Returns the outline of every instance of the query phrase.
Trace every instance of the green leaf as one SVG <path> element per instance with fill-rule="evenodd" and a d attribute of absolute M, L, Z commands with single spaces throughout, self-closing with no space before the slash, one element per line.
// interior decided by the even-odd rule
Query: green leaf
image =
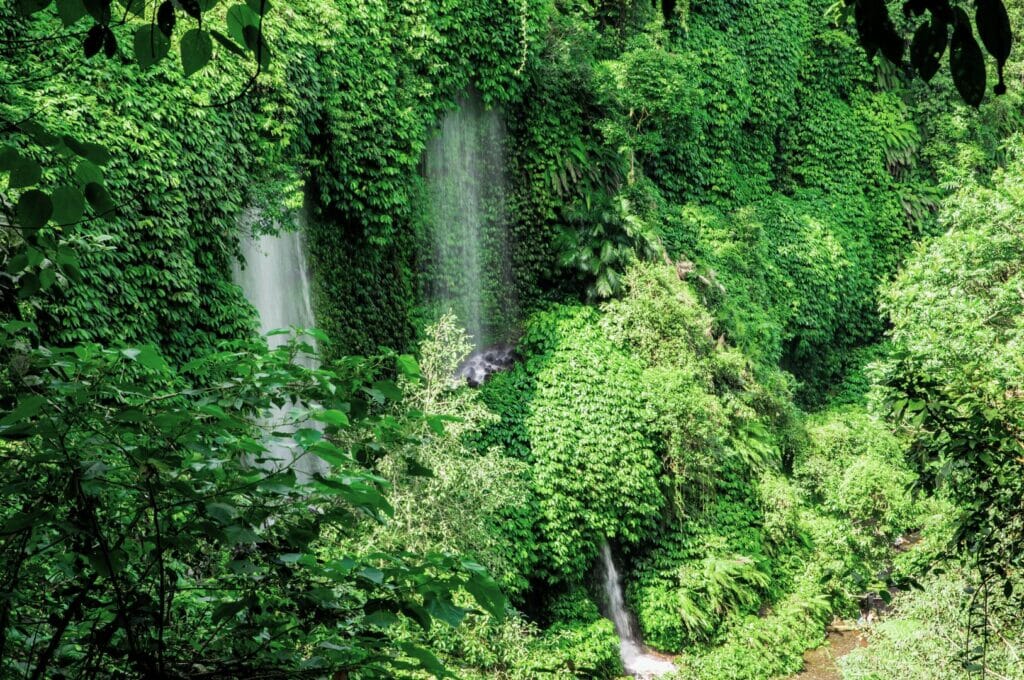
<path fill-rule="evenodd" d="M 384 573 L 380 570 L 374 567 L 367 566 L 357 572 L 358 576 L 367 580 L 377 585 L 382 585 L 384 578 Z"/>
<path fill-rule="evenodd" d="M 70 136 L 65 135 L 62 140 L 72 151 L 96 165 L 104 165 L 110 161 L 111 156 L 105 147 L 99 144 L 85 142 L 81 142 Z"/>
<path fill-rule="evenodd" d="M 56 188 L 52 193 L 53 211 L 52 219 L 59 225 L 69 225 L 77 222 L 82 218 L 85 208 L 85 201 L 83 193 L 76 187 L 68 185 L 64 185 Z"/>
<path fill-rule="evenodd" d="M 9 425 L 30 419 L 39 414 L 45 404 L 47 403 L 45 398 L 39 395 L 32 395 L 23 398 L 19 401 L 16 407 L 0 421 L 1 425 Z"/>
<path fill-rule="evenodd" d="M 135 57 L 141 68 L 146 69 L 154 65 L 168 55 L 170 47 L 170 41 L 160 30 L 152 25 L 146 25 L 141 27 L 135 32 L 133 44 Z"/>
<path fill-rule="evenodd" d="M 222 621 L 233 617 L 247 608 L 247 603 L 244 599 L 239 601 L 222 603 L 216 606 L 212 613 L 212 623 L 216 624 Z"/>
<path fill-rule="evenodd" d="M 25 529 L 30 527 L 40 519 L 44 515 L 39 512 L 24 513 L 18 512 L 9 518 L 0 529 L 0 535 L 8 535 L 20 532 Z"/>
<path fill-rule="evenodd" d="M 136 17 L 145 18 L 146 0 L 119 0 L 119 2 L 126 10 L 128 12 L 136 16 Z"/>
<path fill-rule="evenodd" d="M 248 6 L 254 13 L 264 15 L 271 10 L 270 0 L 246 0 Z"/>
<path fill-rule="evenodd" d="M 332 443 L 326 440 L 321 440 L 308 447 L 308 451 L 330 464 L 336 466 L 343 466 L 351 462 L 350 458 L 338 447 Z"/>
<path fill-rule="evenodd" d="M 270 60 L 270 50 L 263 33 L 255 26 L 244 26 L 242 30 L 244 38 L 245 44 L 253 53 L 257 58 L 262 68 L 266 68 L 269 64 Z"/>
<path fill-rule="evenodd" d="M 22 156 L 19 153 L 16 157 L 8 159 L 11 164 L 8 186 L 10 189 L 27 187 L 35 184 L 40 180 L 42 172 L 41 168 L 38 163 L 29 158 Z"/>
<path fill-rule="evenodd" d="M 155 348 L 151 346 L 146 346 L 141 348 L 135 358 L 138 363 L 152 370 L 162 371 L 168 369 L 168 364 Z"/>
<path fill-rule="evenodd" d="M 18 128 L 23 132 L 30 136 L 34 141 L 42 146 L 50 147 L 58 145 L 61 140 L 58 136 L 49 132 L 40 124 L 31 120 L 20 122 Z"/>
<path fill-rule="evenodd" d="M 19 14 L 23 16 L 29 16 L 42 10 L 49 6 L 51 0 L 17 0 L 15 7 Z"/>
<path fill-rule="evenodd" d="M 52 287 L 56 280 L 56 273 L 55 269 L 51 267 L 47 267 L 39 272 L 40 289 L 44 291 Z"/>
<path fill-rule="evenodd" d="M 246 26 L 256 27 L 259 22 L 259 16 L 253 12 L 247 5 L 238 4 L 233 6 L 228 10 L 227 17 L 227 27 L 228 35 L 237 43 L 241 45 L 246 45 L 244 30 Z"/>
<path fill-rule="evenodd" d="M 85 196 L 87 200 L 99 216 L 106 215 L 114 211 L 115 207 L 111 199 L 104 186 L 98 183 L 93 182 L 86 185 L 85 190 Z"/>
<path fill-rule="evenodd" d="M 496 619 L 501 620 L 505 615 L 507 604 L 507 600 L 497 583 L 485 576 L 473 576 L 465 585 L 466 590 L 472 595 L 476 603 Z"/>
<path fill-rule="evenodd" d="M 45 225 L 53 213 L 53 205 L 49 196 L 44 192 L 37 190 L 31 190 L 22 194 L 17 202 L 16 213 L 20 227 L 30 229 L 39 229 Z"/>
<path fill-rule="evenodd" d="M 180 42 L 181 59 L 184 71 L 186 77 L 190 76 L 205 67 L 212 57 L 212 41 L 210 35 L 207 31 L 198 28 L 189 30 L 182 38 Z"/>
<path fill-rule="evenodd" d="M 365 625 L 382 629 L 387 628 L 398 623 L 399 619 L 395 614 L 384 610 L 378 610 L 368 614 L 363 617 L 362 621 Z"/>
<path fill-rule="evenodd" d="M 7 172 L 13 169 L 20 161 L 21 156 L 16 149 L 7 145 L 0 146 L 0 172 Z"/>
<path fill-rule="evenodd" d="M 410 643 L 399 643 L 399 646 L 406 655 L 418 661 L 422 668 L 436 677 L 445 677 L 447 673 L 444 667 L 434 655 L 426 649 L 422 648 Z"/>
<path fill-rule="evenodd" d="M 402 604 L 401 611 L 411 618 L 416 621 L 419 626 L 425 631 L 429 631 L 432 623 L 432 619 L 428 612 L 422 607 L 417 604 L 410 602 Z"/>
<path fill-rule="evenodd" d="M 24 274 L 19 280 L 19 288 L 18 295 L 20 299 L 26 299 L 30 298 L 38 293 L 40 289 L 40 285 L 39 277 L 34 274 Z"/>
<path fill-rule="evenodd" d="M 57 0 L 57 4 L 58 14 L 65 28 L 77 23 L 87 12 L 84 3 L 80 0 Z"/>
<path fill-rule="evenodd" d="M 98 24 L 105 24 L 109 23 L 111 16 L 110 6 L 112 0 L 84 0 L 84 5 L 89 14 L 93 17 Z"/>
<path fill-rule="evenodd" d="M 329 409 L 313 414 L 311 417 L 315 420 L 326 423 L 329 425 L 340 428 L 349 426 L 350 422 L 347 415 L 342 411 L 334 409 Z"/>
<path fill-rule="evenodd" d="M 234 519 L 238 516 L 237 510 L 229 504 L 218 502 L 212 502 L 205 505 L 207 515 L 208 515 L 223 525 L 231 524 Z"/>
<path fill-rule="evenodd" d="M 449 624 L 453 628 L 458 626 L 464 618 L 466 614 L 466 610 L 453 604 L 449 595 L 440 595 L 433 593 L 429 593 L 424 598 L 424 604 L 427 611 L 434 617 Z"/>
<path fill-rule="evenodd" d="M 403 398 L 403 392 L 397 387 L 393 381 L 387 380 L 373 382 L 373 389 L 389 400 L 397 402 Z"/>
<path fill-rule="evenodd" d="M 99 167 L 90 160 L 83 158 L 77 165 L 74 173 L 76 178 L 84 186 L 92 183 L 103 184 L 103 174 Z"/>
<path fill-rule="evenodd" d="M 396 357 L 396 365 L 399 372 L 407 378 L 414 381 L 418 381 L 421 375 L 419 366 L 414 356 L 407 354 L 403 354 Z"/>

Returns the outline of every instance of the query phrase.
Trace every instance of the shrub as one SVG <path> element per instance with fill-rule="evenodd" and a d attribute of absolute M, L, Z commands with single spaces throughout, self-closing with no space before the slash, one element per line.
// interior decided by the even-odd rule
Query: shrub
<path fill-rule="evenodd" d="M 662 469 L 647 435 L 641 365 L 614 346 L 602 333 L 593 309 L 579 307 L 555 307 L 531 318 L 521 345 L 529 357 L 527 367 L 535 376 L 536 388 L 527 422 L 533 454 L 536 491 L 539 499 L 543 565 L 550 578 L 572 580 L 581 578 L 593 562 L 598 544 L 605 538 L 616 538 L 625 543 L 636 543 L 650 534 L 664 500 L 657 482 Z"/>

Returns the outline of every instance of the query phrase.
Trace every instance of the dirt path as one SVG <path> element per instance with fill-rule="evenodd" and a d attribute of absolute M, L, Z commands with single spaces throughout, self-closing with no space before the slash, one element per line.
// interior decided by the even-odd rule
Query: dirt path
<path fill-rule="evenodd" d="M 817 649 L 806 652 L 804 656 L 805 667 L 802 672 L 792 677 L 791 680 L 841 680 L 841 675 L 837 666 L 836 660 L 858 647 L 866 646 L 866 641 L 861 635 L 859 631 L 832 628 L 827 634 L 826 643 Z"/>

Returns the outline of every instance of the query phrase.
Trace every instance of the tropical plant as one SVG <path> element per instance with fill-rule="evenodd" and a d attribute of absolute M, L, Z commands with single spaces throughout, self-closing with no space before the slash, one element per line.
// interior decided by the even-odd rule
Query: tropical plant
<path fill-rule="evenodd" d="M 468 590 L 483 608 L 500 617 L 505 607 L 502 593 L 480 565 L 442 553 L 341 555 L 321 543 L 323 531 L 361 515 L 383 520 L 394 512 L 384 496 L 385 480 L 365 470 L 337 438 L 346 428 L 375 417 L 373 402 L 401 398 L 398 388 L 364 383 L 365 362 L 353 359 L 334 370 L 304 368 L 293 359 L 313 349 L 299 340 L 271 352 L 225 348 L 184 368 L 203 379 L 201 387 L 167 363 L 154 347 L 103 348 L 92 344 L 57 350 L 34 343 L 30 325 L 12 321 L 3 328 L 11 368 L 3 374 L 4 393 L 16 398 L 0 425 L 4 445 L 0 470 L 5 497 L 0 538 L 4 595 L 0 609 L 0 652 L 4 673 L 37 677 L 124 674 L 143 677 L 301 676 L 356 671 L 371 678 L 415 668 L 443 673 L 433 654 L 415 645 L 390 646 L 378 632 L 404 616 L 426 628 L 434 617 L 456 626 L 466 610 L 452 602 L 457 590 Z M 286 411 L 285 422 L 267 420 L 272 406 Z M 389 420 L 378 420 L 380 441 L 389 441 Z M 262 417 L 270 432 L 255 427 Z"/>

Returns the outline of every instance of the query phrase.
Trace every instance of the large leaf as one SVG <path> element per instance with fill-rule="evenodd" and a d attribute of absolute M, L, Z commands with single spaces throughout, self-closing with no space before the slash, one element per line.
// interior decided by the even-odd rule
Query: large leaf
<path fill-rule="evenodd" d="M 975 107 L 979 106 L 984 96 L 986 81 L 986 72 L 983 53 L 972 35 L 969 21 L 963 10 L 958 8 L 956 12 L 958 17 L 950 46 L 950 65 L 955 86 L 965 102 Z"/>
<path fill-rule="evenodd" d="M 111 0 L 84 0 L 84 4 L 85 8 L 98 24 L 108 24 L 111 18 Z"/>
<path fill-rule="evenodd" d="M 99 52 L 104 45 L 107 33 L 111 30 L 106 25 L 97 23 L 87 33 L 83 43 L 83 52 L 86 57 L 90 58 Z"/>
<path fill-rule="evenodd" d="M 21 188 L 30 186 L 36 183 L 40 180 L 42 171 L 38 163 L 29 158 L 16 154 L 11 159 L 11 163 L 10 174 L 8 184 L 9 188 Z"/>
<path fill-rule="evenodd" d="M 82 185 L 87 185 L 91 183 L 103 184 L 103 173 L 98 166 L 88 159 L 83 159 L 77 164 L 74 175 Z"/>
<path fill-rule="evenodd" d="M 927 82 L 931 80 L 939 69 L 942 55 L 946 48 L 948 40 L 948 26 L 934 18 L 930 21 L 925 22 L 918 28 L 911 43 L 910 56 L 911 65 L 916 69 L 921 78 Z"/>
<path fill-rule="evenodd" d="M 53 219 L 57 224 L 64 225 L 73 224 L 81 219 L 85 208 L 85 201 L 82 191 L 76 187 L 68 185 L 63 185 L 54 190 L 51 197 L 53 204 Z"/>
<path fill-rule="evenodd" d="M 150 24 L 141 27 L 135 32 L 133 44 L 135 57 L 141 68 L 147 69 L 166 57 L 169 52 L 170 42 L 167 36 L 159 29 Z"/>
<path fill-rule="evenodd" d="M 466 590 L 472 595 L 477 604 L 494 617 L 499 620 L 505 616 L 507 601 L 499 586 L 491 578 L 484 576 L 474 575 L 465 585 Z"/>
<path fill-rule="evenodd" d="M 442 594 L 428 593 L 424 598 L 424 605 L 426 609 L 433 617 L 443 621 L 453 627 L 457 627 L 466 616 L 466 610 L 455 605 L 452 601 L 450 596 L 446 594 Z"/>
<path fill-rule="evenodd" d="M 16 210 L 19 226 L 29 229 L 38 229 L 44 226 L 50 218 L 53 212 L 53 205 L 51 199 L 46 193 L 39 190 L 31 190 L 22 194 L 18 201 Z"/>
<path fill-rule="evenodd" d="M 78 22 L 87 12 L 84 3 L 80 0 L 58 0 L 57 5 L 58 13 L 64 26 L 68 27 Z"/>
<path fill-rule="evenodd" d="M 101 184 L 95 182 L 91 182 L 85 186 L 85 197 L 98 215 L 102 216 L 114 211 L 115 207 L 105 187 Z"/>
<path fill-rule="evenodd" d="M 172 34 L 176 22 L 176 18 L 173 3 L 169 0 L 165 0 L 159 7 L 157 11 L 157 26 L 162 33 L 169 38 Z"/>
<path fill-rule="evenodd" d="M 854 10 L 855 23 L 862 46 L 871 54 L 880 51 L 891 63 L 898 64 L 902 62 L 904 47 L 904 43 L 891 20 L 884 0 L 857 0 Z"/>
<path fill-rule="evenodd" d="M 417 660 L 422 668 L 436 677 L 442 678 L 448 675 L 444 667 L 434 655 L 428 650 L 409 643 L 399 643 L 403 652 L 410 657 Z"/>
<path fill-rule="evenodd" d="M 205 67 L 212 57 L 212 41 L 210 35 L 207 31 L 196 28 L 185 33 L 180 42 L 180 49 L 183 68 L 186 78 Z"/>
<path fill-rule="evenodd" d="M 227 27 L 228 35 L 236 42 L 242 45 L 246 44 L 244 29 L 246 26 L 257 27 L 259 23 L 259 16 L 246 5 L 238 4 L 229 9 L 227 15 Z"/>
<path fill-rule="evenodd" d="M 999 81 L 995 87 L 995 94 L 1004 94 L 1006 89 L 1003 77 L 1003 68 L 1011 52 L 1013 37 L 1008 14 L 1002 0 L 976 0 L 976 21 L 978 33 L 986 49 L 997 61 L 997 69 Z"/>

